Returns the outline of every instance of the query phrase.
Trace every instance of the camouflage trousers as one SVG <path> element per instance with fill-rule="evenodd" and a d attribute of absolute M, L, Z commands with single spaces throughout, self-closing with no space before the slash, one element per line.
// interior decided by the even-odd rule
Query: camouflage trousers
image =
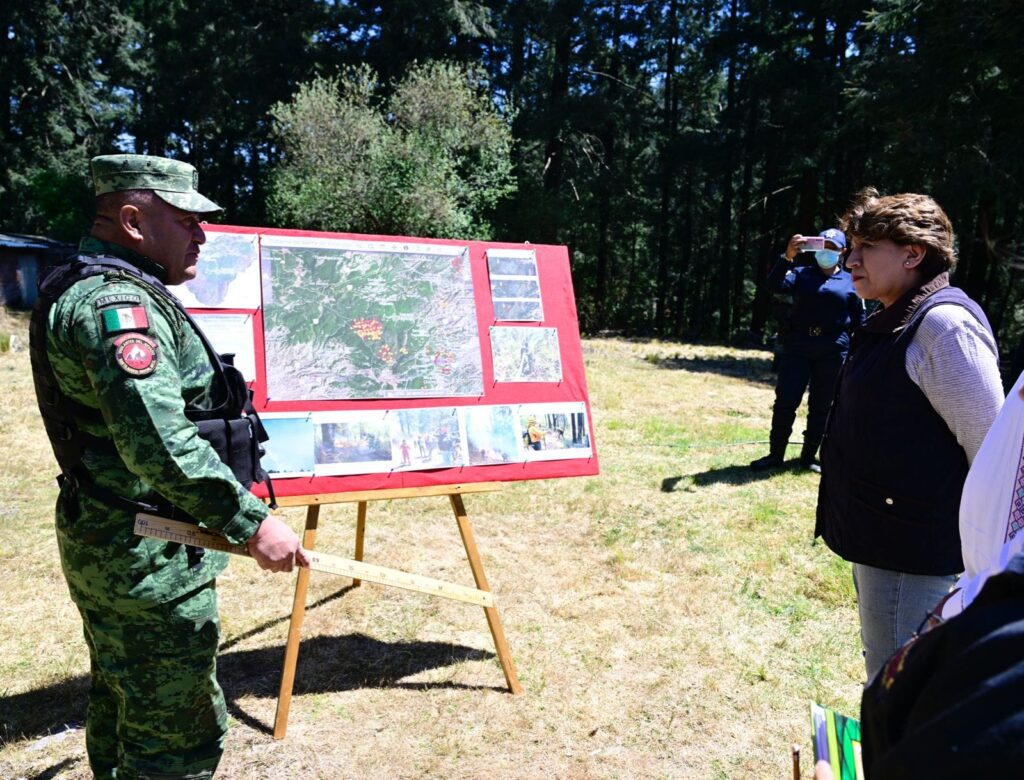
<path fill-rule="evenodd" d="M 80 607 L 91 661 L 91 682 L 86 733 L 86 742 L 90 765 L 97 778 L 124 780 L 168 780 L 172 778 L 211 779 L 222 754 L 226 722 L 225 699 L 216 678 L 216 653 L 220 634 L 214 580 L 183 596 L 140 612 L 124 615 Z"/>

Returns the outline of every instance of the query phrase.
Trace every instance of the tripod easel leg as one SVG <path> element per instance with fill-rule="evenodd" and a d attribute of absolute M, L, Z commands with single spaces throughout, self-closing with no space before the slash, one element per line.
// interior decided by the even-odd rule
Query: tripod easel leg
<path fill-rule="evenodd" d="M 285 737 L 299 649 L 301 628 L 303 623 L 310 572 L 309 568 L 301 567 L 298 571 L 292 613 L 289 628 L 274 727 L 274 738 L 279 740 Z M 307 510 L 305 529 L 302 544 L 305 549 L 312 550 L 314 547 L 320 509 L 320 505 L 310 505 Z"/>
<path fill-rule="evenodd" d="M 477 588 L 486 591 L 490 590 L 473 534 L 472 525 L 466 512 L 462 496 L 452 492 L 449 496 Z M 512 694 L 522 694 L 522 688 L 517 678 L 515 669 L 496 607 L 484 607 L 485 615 L 491 632 L 502 669 L 509 689 Z"/>
<path fill-rule="evenodd" d="M 357 520 L 355 544 L 354 559 L 358 561 L 363 561 L 364 543 L 365 525 L 367 510 L 367 501 L 360 501 L 357 505 Z M 352 587 L 357 587 L 361 585 L 361 579 L 352 579 Z"/>

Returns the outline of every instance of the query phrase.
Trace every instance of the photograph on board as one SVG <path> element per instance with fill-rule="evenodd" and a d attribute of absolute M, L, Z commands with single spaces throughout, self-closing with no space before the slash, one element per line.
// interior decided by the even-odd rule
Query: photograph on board
<path fill-rule="evenodd" d="M 519 443 L 517 428 L 516 407 L 509 405 L 494 405 L 492 406 L 468 407 L 460 408 L 467 449 L 468 461 L 470 465 L 490 465 L 525 461 L 525 455 Z"/>
<path fill-rule="evenodd" d="M 561 382 L 562 370 L 557 328 L 519 327 L 499 327 L 491 326 L 490 331 L 495 382 Z"/>
<path fill-rule="evenodd" d="M 466 461 L 463 449 L 460 420 L 457 409 L 453 407 L 436 407 L 419 409 L 403 409 L 392 413 L 391 442 L 396 461 L 395 468 L 407 470 L 440 468 L 465 465 Z"/>
<path fill-rule="evenodd" d="M 262 413 L 260 419 L 269 436 L 269 441 L 262 443 L 266 453 L 261 458 L 262 467 L 274 478 L 281 478 L 311 476 L 314 474 L 314 428 L 311 416 L 307 413 L 296 414 L 280 413 Z"/>
<path fill-rule="evenodd" d="M 524 322 L 533 321 L 539 322 L 543 320 L 543 310 L 540 300 L 494 300 L 493 304 L 495 321 L 520 321 Z"/>
<path fill-rule="evenodd" d="M 389 430 L 388 411 L 367 411 L 325 412 L 313 414 L 314 430 L 315 474 L 319 476 L 384 472 L 392 470 L 395 454 L 392 447 Z"/>
<path fill-rule="evenodd" d="M 488 249 L 487 254 L 489 280 L 495 320 L 520 321 L 543 321 L 543 310 L 535 250 Z"/>
<path fill-rule="evenodd" d="M 492 296 L 496 299 L 535 299 L 539 300 L 540 296 L 539 286 L 536 280 L 506 279 L 492 279 L 491 284 Z"/>
<path fill-rule="evenodd" d="M 526 404 L 519 406 L 517 414 L 519 425 L 520 445 L 523 449 L 527 460 L 552 460 L 591 457 L 592 453 L 584 403 L 560 402 L 547 404 Z"/>
<path fill-rule="evenodd" d="M 224 313 L 210 313 L 204 312 L 191 315 L 208 339 L 216 352 L 222 356 L 232 355 L 232 364 L 240 371 L 248 383 L 256 380 L 256 364 L 252 314 Z"/>
<path fill-rule="evenodd" d="M 487 254 L 489 275 L 493 278 L 497 276 L 524 277 L 537 278 L 537 269 L 535 252 L 531 250 L 510 250 L 488 249 Z"/>
<path fill-rule="evenodd" d="M 172 285 L 167 288 L 188 308 L 244 309 L 255 310 L 261 306 L 261 290 L 260 269 L 257 236 L 231 233 L 220 233 L 211 231 L 206 233 L 206 241 L 200 250 L 200 260 L 196 268 L 196 277 L 180 285 Z"/>

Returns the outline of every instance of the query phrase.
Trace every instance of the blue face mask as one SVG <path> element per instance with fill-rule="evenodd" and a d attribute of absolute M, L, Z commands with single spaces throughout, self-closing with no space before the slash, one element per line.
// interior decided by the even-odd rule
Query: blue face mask
<path fill-rule="evenodd" d="M 815 259 L 820 268 L 824 270 L 828 270 L 833 268 L 839 263 L 840 257 L 840 252 L 833 250 L 824 249 L 814 251 Z"/>

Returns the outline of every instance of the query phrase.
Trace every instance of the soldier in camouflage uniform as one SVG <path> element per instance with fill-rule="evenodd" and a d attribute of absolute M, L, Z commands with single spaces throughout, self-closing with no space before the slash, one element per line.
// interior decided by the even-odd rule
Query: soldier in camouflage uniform
<path fill-rule="evenodd" d="M 110 496 L 151 503 L 157 495 L 236 543 L 244 543 L 262 568 L 283 572 L 308 562 L 295 534 L 239 483 L 185 415 L 184 407 L 212 408 L 224 395 L 202 341 L 172 302 L 145 281 L 115 269 L 77 281 L 50 306 L 45 331 L 45 354 L 86 444 L 81 460 L 87 482 L 63 479 L 55 513 L 61 562 L 71 594 L 82 616 L 92 672 L 87 727 L 87 746 L 91 768 L 99 778 L 209 778 L 219 762 L 226 723 L 224 698 L 214 673 L 219 634 L 215 577 L 227 565 L 227 555 L 210 552 L 198 563 L 182 545 L 133 535 L 133 514 Z M 198 192 L 195 168 L 182 162 L 140 155 L 109 155 L 91 160 L 97 198 L 97 220 L 80 247 L 80 253 L 119 258 L 170 285 L 193 279 L 204 234 L 199 216 L 221 210 Z"/>

